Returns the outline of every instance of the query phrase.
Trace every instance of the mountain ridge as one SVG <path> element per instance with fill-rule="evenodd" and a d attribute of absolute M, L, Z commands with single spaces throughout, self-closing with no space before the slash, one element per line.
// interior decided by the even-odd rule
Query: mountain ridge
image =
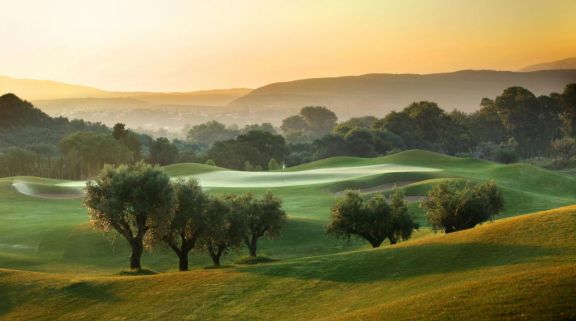
<path fill-rule="evenodd" d="M 484 70 L 463 70 L 454 72 L 427 74 L 371 74 L 325 78 L 314 78 L 275 83 L 257 88 L 246 95 L 238 98 L 228 105 L 238 107 L 248 107 L 256 110 L 270 108 L 295 110 L 308 105 L 323 105 L 335 111 L 339 116 L 350 117 L 370 114 L 381 115 L 393 110 L 397 110 L 407 106 L 414 101 L 427 100 L 436 102 L 444 109 L 458 109 L 470 112 L 478 109 L 481 99 L 485 97 L 495 97 L 508 87 L 515 86 L 523 86 L 538 95 L 562 91 L 567 84 L 576 81 L 576 70 L 559 70 L 524 72 Z"/>
<path fill-rule="evenodd" d="M 50 80 L 23 79 L 0 75 L 0 94 L 8 93 L 12 93 L 31 101 L 43 101 L 73 99 L 92 98 L 135 98 L 149 103 L 166 104 L 203 105 L 224 105 L 228 102 L 237 97 L 245 94 L 252 89 L 246 88 L 231 88 L 178 92 L 125 91 L 109 91 L 89 86 L 73 84 Z"/>
<path fill-rule="evenodd" d="M 527 66 L 518 70 L 518 71 L 527 72 L 533 71 L 550 70 L 576 69 L 576 57 L 572 57 L 564 59 L 548 62 L 535 64 Z"/>

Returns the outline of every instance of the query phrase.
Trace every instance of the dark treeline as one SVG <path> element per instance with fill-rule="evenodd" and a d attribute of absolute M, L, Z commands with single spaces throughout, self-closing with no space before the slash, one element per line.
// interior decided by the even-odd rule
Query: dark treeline
<path fill-rule="evenodd" d="M 11 94 L 0 96 L 0 176 L 32 175 L 71 179 L 81 179 L 94 176 L 106 164 L 130 164 L 142 160 L 153 164 L 166 165 L 178 162 L 199 162 L 240 170 L 280 169 L 282 165 L 291 166 L 332 156 L 355 156 L 368 157 L 388 154 L 401 150 L 418 148 L 459 156 L 469 156 L 507 163 L 527 158 L 556 156 L 567 162 L 576 152 L 576 84 L 571 84 L 561 93 L 538 96 L 521 87 L 510 87 L 493 99 L 485 98 L 480 102 L 480 109 L 472 114 L 456 110 L 449 112 L 430 101 L 416 102 L 401 110 L 392 112 L 381 118 L 366 116 L 339 122 L 335 113 L 322 106 L 304 107 L 299 114 L 285 118 L 278 129 L 269 123 L 248 125 L 243 128 L 227 126 L 216 121 L 212 121 L 189 128 L 186 140 L 172 140 L 162 137 L 154 139 L 147 135 L 138 134 L 119 124 L 110 129 L 101 124 L 50 117 L 28 103 Z"/>

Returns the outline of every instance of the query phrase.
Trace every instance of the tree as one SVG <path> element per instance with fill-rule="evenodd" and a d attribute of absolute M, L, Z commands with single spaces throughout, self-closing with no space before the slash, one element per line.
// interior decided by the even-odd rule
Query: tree
<path fill-rule="evenodd" d="M 301 109 L 300 114 L 315 137 L 321 137 L 325 135 L 330 133 L 336 126 L 337 122 L 337 117 L 335 113 L 325 107 L 321 106 L 308 106 Z"/>
<path fill-rule="evenodd" d="M 566 86 L 563 93 L 559 96 L 560 104 L 562 109 L 561 113 L 561 117 L 565 128 L 565 134 L 571 136 L 576 135 L 576 83 L 571 83 Z"/>
<path fill-rule="evenodd" d="M 549 142 L 559 135 L 560 124 L 559 115 L 559 108 L 554 101 L 548 98 L 544 97 L 537 98 L 533 93 L 526 89 L 521 87 L 510 87 L 494 100 L 494 106 L 504 126 L 511 135 L 518 143 L 520 155 L 524 157 L 528 157 L 543 153 L 550 146 Z"/>
<path fill-rule="evenodd" d="M 240 130 L 240 134 L 246 134 L 252 131 L 258 131 L 267 132 L 274 135 L 275 135 L 279 134 L 271 123 L 264 122 L 266 123 L 256 124 L 249 124 Z"/>
<path fill-rule="evenodd" d="M 301 109 L 299 115 L 295 115 L 284 119 L 280 127 L 286 138 L 289 142 L 302 142 L 320 138 L 330 133 L 336 126 L 337 122 L 337 118 L 336 114 L 325 107 L 319 106 L 309 106 Z"/>
<path fill-rule="evenodd" d="M 492 99 L 483 98 L 480 105 L 481 109 L 469 115 L 469 122 L 466 124 L 470 131 L 473 145 L 477 145 L 482 142 L 491 142 L 495 144 L 498 144 L 506 141 L 509 137 L 507 130 L 504 126 Z"/>
<path fill-rule="evenodd" d="M 70 178 L 76 179 L 90 177 L 97 174 L 102 168 L 104 164 L 113 164 L 130 163 L 134 159 L 134 155 L 127 147 L 123 145 L 108 134 L 101 134 L 93 132 L 75 132 L 65 137 L 60 141 L 59 146 L 60 151 L 67 162 L 70 172 Z"/>
<path fill-rule="evenodd" d="M 304 118 L 300 115 L 294 115 L 283 119 L 282 123 L 280 127 L 282 131 L 285 135 L 288 135 L 296 133 L 301 133 L 305 132 L 309 130 L 309 127 Z"/>
<path fill-rule="evenodd" d="M 368 129 L 355 128 L 346 133 L 344 137 L 346 143 L 347 155 L 353 156 L 357 156 L 368 157 L 376 155 L 375 146 L 375 138 L 371 131 L 367 130 Z"/>
<path fill-rule="evenodd" d="M 354 129 L 364 129 L 371 130 L 374 123 L 379 119 L 373 116 L 365 116 L 363 117 L 359 117 L 351 118 L 348 120 L 338 124 L 333 130 L 334 134 L 345 136 L 348 132 Z"/>
<path fill-rule="evenodd" d="M 175 202 L 174 215 L 168 229 L 167 233 L 162 238 L 171 249 L 176 253 L 179 258 L 179 270 L 184 271 L 188 270 L 188 254 L 195 246 L 198 239 L 205 229 L 206 209 L 208 201 L 208 197 L 195 179 L 181 179 L 173 182 L 173 187 L 175 195 Z"/>
<path fill-rule="evenodd" d="M 246 226 L 246 232 L 244 237 L 244 241 L 249 250 L 250 257 L 257 257 L 257 242 L 260 237 L 265 236 L 269 238 L 273 238 L 278 236 L 281 228 L 286 222 L 286 214 L 281 206 L 283 202 L 269 191 L 260 199 L 256 198 L 253 194 L 235 195 L 230 196 L 227 200 L 231 203 L 233 215 L 238 215 L 244 218 Z"/>
<path fill-rule="evenodd" d="M 425 200 L 421 202 L 421 207 L 426 211 L 428 222 L 434 230 L 443 230 L 447 233 L 458 231 L 475 227 L 478 224 L 493 219 L 493 217 L 503 210 L 504 205 L 504 201 L 500 191 L 494 182 L 490 181 L 480 184 L 475 184 L 469 181 L 464 182 L 452 181 L 445 181 L 435 186 L 428 194 Z"/>
<path fill-rule="evenodd" d="M 269 162 L 267 167 L 269 171 L 271 171 L 281 169 L 281 167 L 279 163 L 273 158 L 271 158 Z"/>
<path fill-rule="evenodd" d="M 232 249 L 237 249 L 243 244 L 246 228 L 243 219 L 240 215 L 233 215 L 230 204 L 225 199 L 217 197 L 210 197 L 206 207 L 207 214 L 205 220 L 205 229 L 198 240 L 200 247 L 210 255 L 214 266 L 218 267 L 221 263 L 221 257 Z"/>
<path fill-rule="evenodd" d="M 194 143 L 203 144 L 208 146 L 212 146 L 215 142 L 228 140 L 235 138 L 239 134 L 238 130 L 232 128 L 228 128 L 223 124 L 216 121 L 209 121 L 209 122 L 202 124 L 194 126 L 188 131 L 188 140 Z"/>
<path fill-rule="evenodd" d="M 117 123 L 113 126 L 112 133 L 112 137 L 113 135 L 114 139 L 119 140 L 123 139 L 128 133 L 128 132 L 125 128 L 125 124 L 121 123 Z"/>
<path fill-rule="evenodd" d="M 449 141 L 452 136 L 451 131 L 455 126 L 451 119 L 445 111 L 438 107 L 437 103 L 426 101 L 422 101 L 413 103 L 399 112 L 391 112 L 383 119 L 375 122 L 373 126 L 377 129 L 386 129 L 400 136 L 409 148 L 422 148 L 442 152 L 448 152 L 450 146 Z"/>
<path fill-rule="evenodd" d="M 149 160 L 151 164 L 157 164 L 162 166 L 171 164 L 175 162 L 178 158 L 179 152 L 176 146 L 172 143 L 165 137 L 160 137 L 155 140 L 150 141 L 150 160 Z"/>
<path fill-rule="evenodd" d="M 567 162 L 576 155 L 576 138 L 570 137 L 562 137 L 564 138 L 554 140 L 551 144 L 553 149 L 563 162 Z"/>
<path fill-rule="evenodd" d="M 399 193 L 395 194 L 392 202 L 392 206 L 387 203 L 384 197 L 380 194 L 374 196 L 367 201 L 362 198 L 358 192 L 352 191 L 347 191 L 344 197 L 337 200 L 331 211 L 331 221 L 327 227 L 327 232 L 341 238 L 349 240 L 353 235 L 367 240 L 374 248 L 378 248 L 387 237 L 392 245 L 400 239 L 407 239 L 411 237 L 412 231 L 419 226 L 414 222 L 405 207 L 403 194 Z"/>
<path fill-rule="evenodd" d="M 127 240 L 131 247 L 130 269 L 141 269 L 141 256 L 145 247 L 150 247 L 157 236 L 165 235 L 164 229 L 169 225 L 173 208 L 174 196 L 172 187 L 168 176 L 157 167 L 139 162 L 130 166 L 123 165 L 116 167 L 107 165 L 93 181 L 88 181 L 86 187 L 86 193 L 83 203 L 88 210 L 91 225 L 104 231 L 115 230 Z"/>
<path fill-rule="evenodd" d="M 240 135 L 235 139 L 215 143 L 206 155 L 215 161 L 218 165 L 223 167 L 241 170 L 259 169 L 266 168 L 270 159 L 273 158 L 278 161 L 283 161 L 288 154 L 288 150 L 284 138 L 279 135 L 274 135 L 266 132 L 252 131 L 244 135 Z M 250 168 L 245 167 L 249 162 Z"/>
<path fill-rule="evenodd" d="M 390 219 L 388 232 L 387 236 L 391 244 L 396 244 L 399 239 L 406 240 L 411 238 L 413 231 L 419 229 L 419 225 L 414 220 L 409 211 L 405 198 L 404 191 L 395 188 L 391 196 L 390 205 Z"/>

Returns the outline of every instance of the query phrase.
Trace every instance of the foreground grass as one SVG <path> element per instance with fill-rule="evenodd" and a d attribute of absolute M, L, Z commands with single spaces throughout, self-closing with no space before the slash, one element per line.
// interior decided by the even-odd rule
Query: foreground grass
<path fill-rule="evenodd" d="M 217 270 L 199 270 L 183 273 L 167 273 L 149 276 L 119 276 L 97 277 L 0 270 L 0 319 L 15 320 L 286 320 L 356 319 L 365 320 L 573 320 L 576 316 L 576 207 L 572 206 L 488 223 L 473 229 L 447 235 L 437 234 L 385 248 L 285 260 L 262 265 L 233 267 Z"/>

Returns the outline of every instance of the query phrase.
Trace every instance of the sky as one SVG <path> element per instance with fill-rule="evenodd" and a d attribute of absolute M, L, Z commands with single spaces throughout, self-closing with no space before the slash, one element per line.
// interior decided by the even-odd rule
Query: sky
<path fill-rule="evenodd" d="M 471 69 L 515 70 L 531 64 L 557 60 L 576 56 L 576 0 L 249 0 L 0 0 L 0 74 L 17 78 L 46 79 L 92 86 L 109 90 L 186 91 L 219 88 L 257 87 L 273 82 L 306 78 L 379 73 L 429 73 Z"/>

